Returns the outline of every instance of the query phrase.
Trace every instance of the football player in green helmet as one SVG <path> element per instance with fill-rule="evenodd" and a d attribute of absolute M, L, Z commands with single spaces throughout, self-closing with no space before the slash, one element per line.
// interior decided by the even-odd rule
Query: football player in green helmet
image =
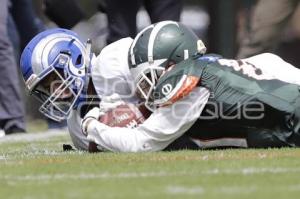
<path fill-rule="evenodd" d="M 82 123 L 82 129 L 88 139 L 98 144 L 101 149 L 122 152 L 133 152 L 156 151 L 162 150 L 182 135 L 188 135 L 200 148 L 223 147 L 300 147 L 299 123 L 300 119 L 300 97 L 299 93 L 300 79 L 300 70 L 273 54 L 267 53 L 240 60 L 225 59 L 217 55 L 204 55 L 206 48 L 193 32 L 180 23 L 165 21 L 147 27 L 137 35 L 135 39 L 127 42 L 121 40 L 108 46 L 101 52 L 99 60 L 99 67 L 110 72 L 119 70 L 120 65 L 128 65 L 127 78 L 134 83 L 132 88 L 140 99 L 146 102 L 148 108 L 153 111 L 151 115 L 144 123 L 133 129 L 114 127 L 110 127 L 98 121 L 99 109 L 95 108 L 88 113 Z M 121 42 L 126 43 L 126 48 L 121 48 Z M 124 52 L 116 56 L 118 50 Z M 108 75 L 102 79 L 107 81 Z M 120 80 L 125 77 L 119 75 Z"/>
<path fill-rule="evenodd" d="M 151 97 L 150 95 L 155 87 L 155 83 L 163 72 L 169 70 L 176 64 L 189 58 L 195 58 L 201 56 L 206 52 L 206 48 L 202 41 L 195 35 L 196 34 L 184 25 L 180 23 L 169 21 L 165 21 L 147 27 L 136 36 L 130 48 L 128 59 L 129 66 L 132 75 L 135 81 L 136 90 L 138 95 L 145 99 L 145 105 L 152 110 L 150 101 Z"/>

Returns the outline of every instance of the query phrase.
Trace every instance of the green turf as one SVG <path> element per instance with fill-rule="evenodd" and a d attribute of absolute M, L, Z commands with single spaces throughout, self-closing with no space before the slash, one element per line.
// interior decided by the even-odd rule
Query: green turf
<path fill-rule="evenodd" d="M 300 149 L 264 150 L 230 150 L 208 151 L 188 151 L 133 154 L 123 154 L 109 153 L 89 154 L 81 152 L 62 152 L 62 144 L 69 141 L 67 135 L 50 139 L 46 141 L 0 143 L 0 198 L 7 199 L 16 198 L 37 199 L 70 198 L 74 199 L 97 198 L 149 198 L 153 199 L 162 198 L 182 199 L 195 198 L 214 198 L 218 199 L 235 198 L 263 199 L 272 198 L 300 198 Z"/>

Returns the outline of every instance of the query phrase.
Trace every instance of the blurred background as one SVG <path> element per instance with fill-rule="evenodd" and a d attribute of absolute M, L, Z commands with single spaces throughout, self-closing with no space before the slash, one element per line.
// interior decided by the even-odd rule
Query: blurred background
<path fill-rule="evenodd" d="M 98 54 L 107 44 L 125 36 L 134 36 L 135 32 L 140 30 L 153 22 L 157 22 L 168 14 L 193 29 L 208 47 L 208 53 L 216 53 L 228 58 L 242 58 L 265 52 L 273 52 L 292 64 L 300 67 L 300 57 L 298 53 L 300 42 L 300 12 L 297 0 L 225 0 L 147 0 L 42 0 L 10 0 L 7 21 L 8 34 L 12 45 L 17 66 L 20 54 L 25 46 L 35 34 L 48 28 L 59 27 L 75 30 L 83 39 L 92 39 L 94 52 Z M 44 118 L 38 111 L 37 101 L 27 96 L 22 80 L 19 80 L 22 102 L 25 108 L 24 116 L 28 131 L 32 130 L 33 126 L 43 125 L 43 129 L 54 128 L 64 128 L 66 124 L 57 124 Z M 128 33 L 125 29 L 115 29 L 116 33 L 112 33 L 114 27 L 124 27 L 128 23 L 134 26 Z M 113 17 L 117 13 L 122 13 L 121 18 Z M 136 18 L 136 31 L 132 30 L 135 26 Z"/>

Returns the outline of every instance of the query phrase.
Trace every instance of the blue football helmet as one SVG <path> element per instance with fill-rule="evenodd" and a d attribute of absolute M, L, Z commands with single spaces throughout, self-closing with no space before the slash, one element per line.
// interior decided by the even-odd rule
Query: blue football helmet
<path fill-rule="evenodd" d="M 20 65 L 21 71 L 27 88 L 30 94 L 34 95 L 42 104 L 39 110 L 46 116 L 57 121 L 62 121 L 68 117 L 72 109 L 77 107 L 80 101 L 86 97 L 89 78 L 90 64 L 90 60 L 92 55 L 90 49 L 91 43 L 88 41 L 85 45 L 80 39 L 77 34 L 69 30 L 57 28 L 54 28 L 40 33 L 31 40 L 25 48 L 21 56 Z"/>

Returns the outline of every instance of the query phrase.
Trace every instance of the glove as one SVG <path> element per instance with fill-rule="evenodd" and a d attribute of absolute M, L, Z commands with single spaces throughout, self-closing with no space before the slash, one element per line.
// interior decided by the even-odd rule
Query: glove
<path fill-rule="evenodd" d="M 105 113 L 103 112 L 102 112 L 100 108 L 96 107 L 95 107 L 92 109 L 85 115 L 83 120 L 90 118 L 92 118 L 98 120 L 99 120 L 99 118 Z"/>
<path fill-rule="evenodd" d="M 95 107 L 89 111 L 84 117 L 81 123 L 82 134 L 83 133 L 86 137 L 88 133 L 87 132 L 88 125 L 89 125 L 91 121 L 96 120 L 98 121 L 101 116 L 105 114 L 105 112 L 101 111 L 101 109 L 97 107 Z"/>
<path fill-rule="evenodd" d="M 115 108 L 120 105 L 125 104 L 125 103 L 118 94 L 114 93 L 116 94 L 113 94 L 109 96 L 103 97 L 100 103 L 100 110 L 105 113 L 106 112 Z"/>

